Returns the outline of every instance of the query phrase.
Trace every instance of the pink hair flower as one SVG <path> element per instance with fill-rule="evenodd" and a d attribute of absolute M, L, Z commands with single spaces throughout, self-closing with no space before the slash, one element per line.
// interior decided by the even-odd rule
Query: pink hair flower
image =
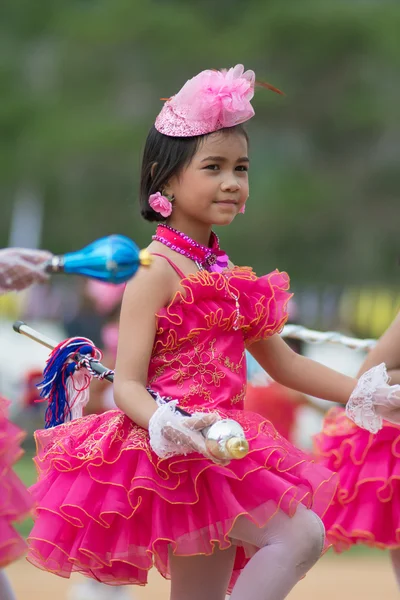
<path fill-rule="evenodd" d="M 170 201 L 164 196 L 159 192 L 149 195 L 149 204 L 152 209 L 156 212 L 161 214 L 165 218 L 171 215 L 172 211 L 172 205 Z"/>

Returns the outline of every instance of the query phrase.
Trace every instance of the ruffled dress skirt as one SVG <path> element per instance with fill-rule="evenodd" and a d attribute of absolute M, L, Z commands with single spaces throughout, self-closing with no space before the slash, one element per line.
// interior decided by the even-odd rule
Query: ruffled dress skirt
<path fill-rule="evenodd" d="M 161 459 L 151 451 L 147 430 L 140 428 L 119 410 L 112 410 L 100 415 L 93 415 L 47 430 L 36 432 L 39 481 L 30 489 L 37 502 L 37 519 L 29 539 L 30 548 L 28 558 L 35 566 L 68 578 L 72 571 L 77 571 L 110 585 L 129 584 L 146 585 L 149 568 L 155 566 L 166 579 L 170 576 L 169 553 L 184 556 L 212 554 L 215 548 L 226 549 L 231 546 L 230 532 L 237 518 L 243 515 L 262 528 L 279 509 L 292 516 L 300 503 L 323 516 L 333 498 L 336 487 L 336 476 L 323 466 L 317 465 L 277 433 L 272 424 L 256 414 L 240 410 L 218 411 L 222 417 L 232 417 L 242 424 L 250 444 L 250 452 L 244 459 L 231 461 L 227 466 L 218 465 L 198 454 Z M 238 545 L 230 589 L 255 549 Z"/>
<path fill-rule="evenodd" d="M 393 549 L 400 547 L 400 427 L 385 421 L 383 428 L 374 435 L 358 427 L 347 418 L 342 408 L 334 408 L 327 414 L 322 432 L 315 437 L 315 450 L 320 464 L 337 472 L 339 477 L 338 490 L 333 502 L 323 518 L 328 540 L 337 552 L 342 552 L 357 544 L 361 544 L 373 547 Z"/>
<path fill-rule="evenodd" d="M 20 444 L 24 437 L 23 432 L 8 420 L 8 402 L 0 396 L 0 568 L 3 568 L 21 556 L 26 550 L 26 543 L 14 528 L 13 522 L 21 520 L 26 517 L 32 508 L 33 501 L 31 496 L 12 469 L 13 464 L 19 459 L 23 452 L 20 448 Z"/>

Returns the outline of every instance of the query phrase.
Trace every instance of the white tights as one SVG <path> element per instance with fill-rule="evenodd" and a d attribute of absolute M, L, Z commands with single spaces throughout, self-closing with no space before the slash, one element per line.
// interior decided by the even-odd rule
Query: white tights
<path fill-rule="evenodd" d="M 400 589 L 400 548 L 396 548 L 398 549 L 391 550 L 390 553 L 393 568 L 398 586 Z"/>
<path fill-rule="evenodd" d="M 232 592 L 231 600 L 283 600 L 295 585 L 317 561 L 323 549 L 325 535 L 323 524 L 317 515 L 300 504 L 292 519 L 280 510 L 263 528 L 259 528 L 243 516 L 238 519 L 231 533 L 231 539 L 250 544 L 259 548 L 243 570 Z M 188 557 L 170 556 L 171 574 L 171 593 L 170 600 L 224 600 L 227 588 L 232 572 L 236 550 L 234 546 L 224 551 L 217 550 L 210 556 L 198 556 Z"/>
<path fill-rule="evenodd" d="M 15 600 L 15 597 L 13 593 L 7 577 L 4 571 L 0 569 L 0 600 Z"/>

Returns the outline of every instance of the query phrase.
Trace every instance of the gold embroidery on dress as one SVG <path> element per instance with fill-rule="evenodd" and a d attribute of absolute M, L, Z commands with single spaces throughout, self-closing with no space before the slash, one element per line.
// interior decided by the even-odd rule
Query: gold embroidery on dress
<path fill-rule="evenodd" d="M 225 331 L 241 331 L 246 339 L 246 345 L 270 336 L 281 331 L 287 319 L 287 315 L 284 310 L 279 321 L 270 322 L 269 316 L 271 303 L 275 295 L 275 287 L 271 280 L 279 271 L 276 270 L 264 276 L 265 286 L 269 286 L 271 297 L 267 300 L 265 294 L 260 294 L 252 307 L 252 318 L 246 320 L 240 312 L 241 294 L 234 282 L 238 280 L 255 282 L 259 279 L 250 267 L 235 267 L 222 273 L 212 273 L 202 270 L 190 275 L 181 281 L 182 290 L 177 291 L 169 305 L 156 315 L 157 331 L 153 352 L 153 356 L 158 356 L 162 353 L 174 350 L 187 341 L 199 336 L 201 332 L 208 331 L 214 327 L 218 327 Z M 212 293 L 222 291 L 224 300 L 231 308 L 229 316 L 224 316 L 224 311 L 222 307 L 212 310 L 203 315 L 205 326 L 194 328 L 182 337 L 175 328 L 183 324 L 182 308 L 191 306 L 196 302 L 194 285 L 198 285 L 204 288 L 209 288 Z M 279 289 L 283 291 L 289 291 L 289 279 L 285 273 L 280 273 L 288 278 Z M 284 309 L 292 295 L 288 295 L 284 304 Z M 165 341 L 159 338 L 168 331 Z M 200 294 L 200 300 L 208 301 L 207 296 L 203 299 Z M 254 335 L 251 334 L 254 327 Z"/>
<path fill-rule="evenodd" d="M 244 384 L 240 392 L 230 400 L 232 406 L 233 405 L 243 401 L 244 399 L 245 398 L 247 385 L 245 384 Z"/>
<path fill-rule="evenodd" d="M 148 431 L 135 424 L 123 413 L 117 410 L 113 410 L 103 414 L 102 416 L 92 415 L 67 423 L 45 431 L 41 431 L 41 444 L 44 448 L 44 452 L 41 458 L 43 460 L 51 456 L 57 460 L 57 457 L 63 457 L 63 462 L 68 463 L 68 458 L 76 458 L 82 461 L 91 461 L 98 457 L 103 457 L 107 450 L 103 447 L 104 443 L 109 451 L 115 442 L 117 447 L 124 450 L 139 449 L 144 450 L 149 460 L 153 463 L 153 457 L 150 449 Z M 73 437 L 70 441 L 76 445 L 69 449 L 65 445 L 67 439 L 65 428 L 73 427 Z M 99 419 L 104 420 L 95 430 L 88 434 L 91 428 Z M 45 438 L 50 438 L 50 443 L 45 443 Z"/>
<path fill-rule="evenodd" d="M 157 364 L 154 375 L 149 380 L 149 385 L 153 384 L 167 369 L 171 372 L 171 378 L 175 383 L 178 388 L 182 388 L 189 378 L 193 381 L 185 395 L 186 400 L 192 395 L 199 394 L 203 397 L 207 397 L 211 393 L 204 391 L 211 386 L 219 387 L 223 378 L 225 378 L 225 373 L 219 366 L 216 360 L 216 337 L 206 342 L 197 343 L 197 340 L 191 340 L 187 349 L 183 349 L 158 356 L 158 361 L 162 361 L 161 365 Z"/>
<path fill-rule="evenodd" d="M 239 361 L 235 363 L 227 356 L 222 353 L 223 352 L 219 353 L 218 358 L 217 356 L 218 361 L 222 364 L 232 372 L 236 374 L 240 373 L 243 367 L 243 361 L 245 357 L 245 353 L 243 349 L 243 351 Z"/>

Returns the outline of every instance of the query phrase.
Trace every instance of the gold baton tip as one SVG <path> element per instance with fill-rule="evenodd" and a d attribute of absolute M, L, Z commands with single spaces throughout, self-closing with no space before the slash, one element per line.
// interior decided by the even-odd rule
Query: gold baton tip
<path fill-rule="evenodd" d="M 147 267 L 151 265 L 153 261 L 153 257 L 152 256 L 147 249 L 141 249 L 139 253 L 139 260 L 141 265 L 145 267 Z"/>
<path fill-rule="evenodd" d="M 243 438 L 239 437 L 233 437 L 228 439 L 226 443 L 226 449 L 230 456 L 234 459 L 240 459 L 244 457 L 248 454 L 249 450 L 249 445 L 247 440 Z"/>

